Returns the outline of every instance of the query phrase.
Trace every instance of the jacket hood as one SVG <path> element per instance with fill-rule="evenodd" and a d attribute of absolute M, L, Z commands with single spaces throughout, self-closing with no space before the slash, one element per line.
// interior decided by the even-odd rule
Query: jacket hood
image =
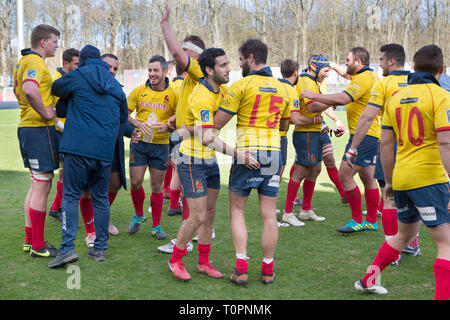
<path fill-rule="evenodd" d="M 87 45 L 81 49 L 79 59 L 80 66 L 82 66 L 86 60 L 90 58 L 94 58 L 101 59 L 100 51 L 95 47 L 89 44 Z"/>
<path fill-rule="evenodd" d="M 87 58 L 83 63 L 83 65 L 75 70 L 80 73 L 80 74 L 98 94 L 113 93 L 111 92 L 115 85 L 117 80 L 113 76 L 109 70 L 109 65 L 105 62 L 100 59 L 94 58 Z"/>

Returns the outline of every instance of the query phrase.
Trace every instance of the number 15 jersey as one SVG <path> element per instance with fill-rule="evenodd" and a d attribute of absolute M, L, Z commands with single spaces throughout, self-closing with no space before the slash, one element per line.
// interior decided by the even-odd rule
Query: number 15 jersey
<path fill-rule="evenodd" d="M 230 114 L 237 114 L 237 143 L 236 147 L 241 149 L 262 150 L 280 151 L 280 138 L 279 127 L 281 119 L 285 120 L 290 118 L 290 114 L 289 95 L 287 89 L 273 76 L 269 67 L 266 67 L 260 70 L 251 72 L 244 78 L 232 84 L 220 104 L 219 109 Z"/>
<path fill-rule="evenodd" d="M 430 73 L 412 73 L 408 79 L 408 85 L 388 100 L 382 122 L 382 129 L 393 129 L 398 142 L 396 160 L 392 181 L 394 190 L 409 190 L 440 183 L 448 182 L 447 174 L 441 160 L 437 138 L 437 132 L 446 130 L 450 130 L 450 94 L 444 89 L 440 88 L 435 78 Z"/>

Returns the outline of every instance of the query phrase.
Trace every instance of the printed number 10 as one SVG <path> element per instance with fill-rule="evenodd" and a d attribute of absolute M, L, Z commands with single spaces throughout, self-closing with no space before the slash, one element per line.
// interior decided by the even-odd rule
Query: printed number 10
<path fill-rule="evenodd" d="M 423 119 L 417 106 L 416 106 L 411 109 L 408 118 L 407 129 L 408 137 L 409 141 L 415 146 L 421 146 L 424 140 L 424 126 Z M 399 106 L 395 111 L 396 122 L 398 129 L 398 144 L 403 146 L 403 140 L 401 132 L 402 125 L 401 110 L 402 110 Z M 412 123 L 415 117 L 417 118 L 418 130 L 418 136 L 416 139 L 413 135 L 412 127 Z"/>

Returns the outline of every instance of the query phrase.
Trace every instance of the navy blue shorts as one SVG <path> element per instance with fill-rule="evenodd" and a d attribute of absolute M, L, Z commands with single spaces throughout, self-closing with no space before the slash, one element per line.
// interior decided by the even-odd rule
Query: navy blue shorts
<path fill-rule="evenodd" d="M 260 162 L 261 166 L 259 170 L 253 170 L 249 169 L 243 164 L 238 164 L 235 158 L 231 167 L 229 179 L 229 190 L 242 197 L 248 197 L 252 189 L 257 189 L 258 193 L 259 194 L 270 197 L 276 197 L 278 193 L 279 188 L 281 165 L 281 152 L 277 151 L 258 151 L 255 158 Z"/>
<path fill-rule="evenodd" d="M 360 144 L 357 150 L 357 154 L 356 159 L 352 159 L 352 164 L 354 164 L 362 167 L 366 167 L 371 165 L 375 165 L 378 148 L 378 138 L 372 136 L 366 135 Z M 353 135 L 350 135 L 349 141 L 345 149 L 342 161 L 346 161 L 345 153 L 347 152 L 351 145 L 353 137 Z"/>
<path fill-rule="evenodd" d="M 167 170 L 168 166 L 169 148 L 168 144 L 158 144 L 148 143 L 141 141 L 136 144 L 130 142 L 130 148 L 129 165 L 130 167 L 143 166 L 148 166 L 155 169 L 163 171 Z"/>
<path fill-rule="evenodd" d="M 24 167 L 34 170 L 43 172 L 55 170 L 59 168 L 58 143 L 57 141 L 56 130 L 54 126 L 47 127 L 20 127 L 17 131 L 21 155 L 24 163 Z"/>
<path fill-rule="evenodd" d="M 322 145 L 322 146 L 326 144 L 330 144 L 332 143 L 329 135 L 327 134 L 321 133 L 320 138 Z"/>
<path fill-rule="evenodd" d="M 379 144 L 378 150 L 375 169 L 374 178 L 379 181 L 384 181 L 385 179 L 383 170 L 380 157 L 380 146 Z M 394 147 L 394 165 L 395 163 L 395 159 L 397 147 L 397 142 L 395 142 Z"/>
<path fill-rule="evenodd" d="M 293 136 L 293 142 L 296 152 L 296 157 L 295 164 L 305 166 L 314 166 L 322 161 L 322 148 L 321 135 L 324 135 L 320 132 L 300 132 L 294 131 Z"/>
<path fill-rule="evenodd" d="M 281 162 L 282 165 L 285 166 L 287 162 L 287 153 L 288 141 L 286 136 L 281 136 L 280 138 L 281 156 L 282 157 Z"/>
<path fill-rule="evenodd" d="M 177 131 L 173 131 L 170 136 L 169 147 L 169 157 L 172 159 L 176 159 L 177 156 L 179 152 L 180 143 L 182 142 L 182 138 L 180 136 Z"/>
<path fill-rule="evenodd" d="M 216 159 L 207 161 L 197 158 L 187 156 L 179 153 L 178 157 L 183 159 L 177 166 L 178 174 L 183 187 L 183 193 L 186 198 L 198 198 L 207 195 L 207 189 L 220 189 L 220 171 Z"/>
<path fill-rule="evenodd" d="M 59 160 L 59 167 L 62 171 L 63 170 L 64 158 L 64 153 L 60 153 L 58 152 Z M 56 135 L 58 147 L 58 149 L 59 151 L 59 147 L 62 137 L 63 133 L 60 131 L 56 130 Z"/>
<path fill-rule="evenodd" d="M 120 162 L 118 149 L 116 145 L 116 147 L 114 151 L 113 159 L 111 163 L 111 172 L 120 172 L 121 170 L 121 166 Z"/>
<path fill-rule="evenodd" d="M 445 224 L 450 223 L 450 213 L 448 213 L 448 206 L 450 195 L 450 183 L 441 183 L 415 189 L 403 191 L 394 191 L 395 202 L 397 207 L 397 216 L 399 221 L 403 223 L 414 223 L 420 220 L 428 227 L 433 227 Z"/>

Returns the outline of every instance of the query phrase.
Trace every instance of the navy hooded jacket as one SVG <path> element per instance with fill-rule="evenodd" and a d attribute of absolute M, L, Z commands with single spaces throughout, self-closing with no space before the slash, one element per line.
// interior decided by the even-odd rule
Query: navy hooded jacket
<path fill-rule="evenodd" d="M 72 154 L 105 161 L 112 161 L 120 124 L 126 122 L 128 117 L 127 99 L 120 84 L 109 71 L 109 65 L 99 58 L 88 58 L 82 61 L 80 67 L 70 72 L 53 83 L 52 90 L 53 94 L 62 98 L 68 98 L 68 107 L 64 132 L 60 143 L 59 152 Z M 80 51 L 80 61 L 82 55 Z"/>

